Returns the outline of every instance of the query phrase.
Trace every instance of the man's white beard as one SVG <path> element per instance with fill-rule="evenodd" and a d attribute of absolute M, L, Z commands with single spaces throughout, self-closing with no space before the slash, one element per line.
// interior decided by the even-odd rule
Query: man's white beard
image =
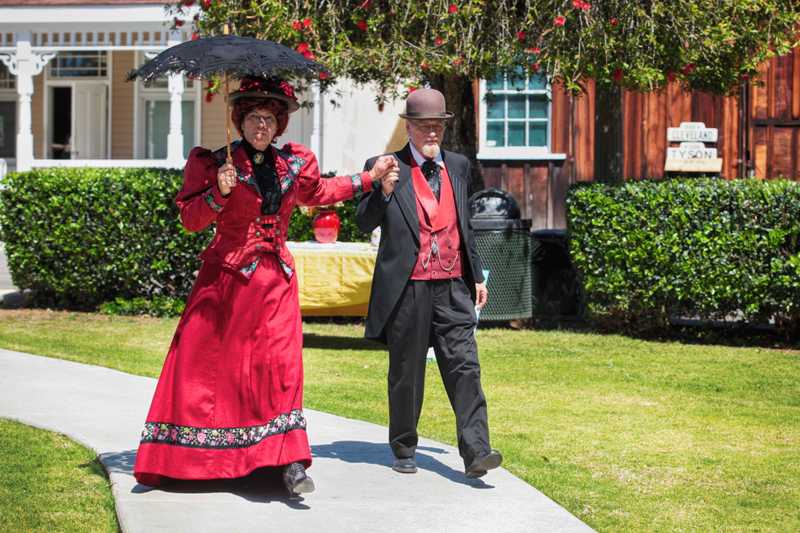
<path fill-rule="evenodd" d="M 426 144 L 422 147 L 421 151 L 424 156 L 429 159 L 435 159 L 439 155 L 440 151 L 440 146 L 437 144 Z"/>

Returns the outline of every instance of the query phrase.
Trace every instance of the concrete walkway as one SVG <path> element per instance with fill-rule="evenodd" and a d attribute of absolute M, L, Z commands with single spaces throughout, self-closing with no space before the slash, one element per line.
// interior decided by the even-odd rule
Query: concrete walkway
<path fill-rule="evenodd" d="M 95 450 L 109 472 L 122 532 L 183 531 L 197 533 L 209 531 L 396 532 L 434 531 L 439 532 L 482 531 L 492 532 L 583 531 L 593 530 L 537 490 L 500 468 L 479 480 L 467 480 L 456 449 L 433 441 L 422 440 L 418 452 L 419 473 L 413 476 L 393 473 L 385 427 L 306 410 L 315 465 L 310 470 L 318 489 L 301 500 L 288 500 L 277 475 L 263 474 L 233 481 L 179 482 L 162 491 L 137 484 L 132 474 L 138 439 L 156 381 L 104 368 L 8 351 L 0 349 L 0 416 L 64 434 Z"/>

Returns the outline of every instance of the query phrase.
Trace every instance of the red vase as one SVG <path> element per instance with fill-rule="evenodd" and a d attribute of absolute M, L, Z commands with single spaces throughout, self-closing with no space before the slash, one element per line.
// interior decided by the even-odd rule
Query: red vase
<path fill-rule="evenodd" d="M 322 209 L 313 219 L 312 225 L 316 241 L 323 243 L 332 243 L 336 242 L 340 228 L 340 220 L 336 212 L 332 209 Z"/>

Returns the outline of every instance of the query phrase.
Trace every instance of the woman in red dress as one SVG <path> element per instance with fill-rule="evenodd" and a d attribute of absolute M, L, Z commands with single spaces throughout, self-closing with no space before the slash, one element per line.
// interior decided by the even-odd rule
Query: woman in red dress
<path fill-rule="evenodd" d="M 233 98 L 232 119 L 243 138 L 232 146 L 233 166 L 225 163 L 225 149 L 214 152 L 198 147 L 191 151 L 184 172 L 184 184 L 176 199 L 183 224 L 188 231 L 199 231 L 216 222 L 215 236 L 200 257 L 204 260 L 169 349 L 143 431 L 133 474 L 141 484 L 157 486 L 167 479 L 210 479 L 242 477 L 260 467 L 282 467 L 284 481 L 290 493 L 311 492 L 315 486 L 304 470 L 312 463 L 302 406 L 303 381 L 301 320 L 293 259 L 285 245 L 290 216 L 296 205 L 328 205 L 370 191 L 384 176 L 394 170 L 395 160 L 386 155 L 372 171 L 322 180 L 314 154 L 302 145 L 290 143 L 278 149 L 271 142 L 287 128 L 288 114 L 299 108 L 290 84 L 276 80 L 245 78 Z"/>

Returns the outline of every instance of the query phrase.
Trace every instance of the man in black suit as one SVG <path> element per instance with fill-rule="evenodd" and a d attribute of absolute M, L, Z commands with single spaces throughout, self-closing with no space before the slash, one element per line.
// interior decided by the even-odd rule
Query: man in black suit
<path fill-rule="evenodd" d="M 439 146 L 451 113 L 446 112 L 444 96 L 433 88 L 414 91 L 407 99 L 405 117 L 409 143 L 394 155 L 398 163 L 397 171 L 383 178 L 381 188 L 366 195 L 359 204 L 356 221 L 362 231 L 370 232 L 380 225 L 381 238 L 374 275 L 366 327 L 366 337 L 380 340 L 388 345 L 390 360 L 388 378 L 390 420 L 389 437 L 395 460 L 393 468 L 400 473 L 416 473 L 415 450 L 418 442 L 417 425 L 422 407 L 427 347 L 433 346 L 444 385 L 456 416 L 459 451 L 464 461 L 467 478 L 477 478 L 501 464 L 502 456 L 490 447 L 485 396 L 480 385 L 480 369 L 474 332 L 476 325 L 475 305 L 482 308 L 488 297 L 469 219 L 467 194 L 471 171 L 470 160 L 459 154 L 441 150 Z M 369 170 L 377 158 L 371 158 L 364 167 Z"/>

